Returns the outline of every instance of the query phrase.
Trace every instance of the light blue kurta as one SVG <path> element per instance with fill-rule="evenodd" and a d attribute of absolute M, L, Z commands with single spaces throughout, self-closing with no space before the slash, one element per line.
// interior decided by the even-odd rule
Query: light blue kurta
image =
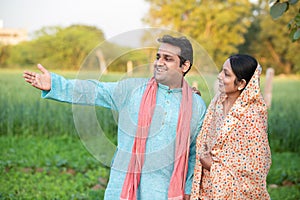
<path fill-rule="evenodd" d="M 59 101 L 78 104 L 100 106 L 112 109 L 118 111 L 118 143 L 116 152 L 111 165 L 110 178 L 105 193 L 105 200 L 115 200 L 119 199 L 130 158 L 138 119 L 138 114 L 140 106 L 140 102 L 149 79 L 141 78 L 134 78 L 122 80 L 118 82 L 101 82 L 94 80 L 68 80 L 58 75 L 51 73 L 51 91 L 42 91 L 42 97 Z M 157 95 L 157 101 L 150 128 L 146 146 L 145 162 L 142 171 L 138 194 L 138 199 L 147 200 L 166 200 L 168 195 L 168 188 L 174 165 L 174 154 L 176 130 L 180 105 L 182 96 L 181 89 L 169 89 L 166 85 L 159 84 Z M 186 182 L 185 193 L 190 194 L 191 190 L 195 160 L 195 147 L 196 137 L 200 130 L 204 117 L 206 109 L 205 103 L 199 95 L 193 94 L 193 103 L 192 118 L 190 124 L 191 133 L 190 134 L 190 149 L 188 171 Z"/>

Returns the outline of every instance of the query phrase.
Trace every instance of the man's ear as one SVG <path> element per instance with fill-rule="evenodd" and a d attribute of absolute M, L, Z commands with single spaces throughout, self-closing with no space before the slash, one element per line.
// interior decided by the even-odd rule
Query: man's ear
<path fill-rule="evenodd" d="M 246 86 L 246 81 L 247 80 L 243 79 L 240 81 L 239 82 L 238 90 L 243 90 Z"/>
<path fill-rule="evenodd" d="M 186 60 L 182 65 L 182 72 L 184 73 L 188 71 L 190 69 L 191 65 L 190 61 L 188 60 Z"/>

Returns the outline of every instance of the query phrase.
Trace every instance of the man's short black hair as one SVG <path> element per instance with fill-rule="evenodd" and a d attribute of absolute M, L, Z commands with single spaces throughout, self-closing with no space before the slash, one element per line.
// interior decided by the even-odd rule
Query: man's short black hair
<path fill-rule="evenodd" d="M 184 36 L 180 37 L 175 37 L 168 35 L 164 35 L 163 37 L 158 39 L 158 42 L 171 44 L 171 45 L 179 47 L 181 50 L 181 55 L 178 55 L 180 59 L 180 66 L 186 62 L 188 60 L 190 63 L 190 68 L 183 74 L 185 75 L 190 69 L 192 65 L 193 61 L 193 49 L 191 44 L 189 40 L 185 37 Z"/>

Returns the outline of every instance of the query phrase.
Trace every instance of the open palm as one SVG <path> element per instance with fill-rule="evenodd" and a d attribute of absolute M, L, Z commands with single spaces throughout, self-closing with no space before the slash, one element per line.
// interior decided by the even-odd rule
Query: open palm
<path fill-rule="evenodd" d="M 44 90 L 49 91 L 51 88 L 51 76 L 49 71 L 44 68 L 41 64 L 38 64 L 37 66 L 41 73 L 32 72 L 28 71 L 24 71 L 23 76 L 26 82 L 30 83 L 33 86 L 41 90 Z"/>

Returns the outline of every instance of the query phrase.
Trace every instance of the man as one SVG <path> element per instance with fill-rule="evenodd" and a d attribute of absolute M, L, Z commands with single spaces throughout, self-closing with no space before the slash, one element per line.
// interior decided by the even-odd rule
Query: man
<path fill-rule="evenodd" d="M 185 74 L 190 70 L 193 60 L 193 51 L 191 43 L 184 37 L 174 37 L 166 35 L 159 39 L 160 45 L 154 65 L 154 75 L 152 79 L 140 78 L 131 78 L 117 82 L 111 83 L 87 80 L 67 80 L 62 77 L 47 71 L 43 66 L 37 65 L 42 74 L 25 71 L 24 76 L 25 80 L 37 88 L 43 90 L 41 97 L 70 103 L 94 105 L 106 107 L 118 111 L 118 146 L 111 166 L 110 177 L 105 193 L 105 199 L 109 200 L 120 199 L 164 200 L 169 199 L 189 199 L 192 183 L 195 159 L 195 145 L 196 137 L 200 130 L 205 113 L 206 107 L 201 97 L 193 92 L 184 79 Z M 91 89 L 91 93 L 79 89 L 78 84 Z M 80 93 L 91 96 L 81 98 Z"/>

